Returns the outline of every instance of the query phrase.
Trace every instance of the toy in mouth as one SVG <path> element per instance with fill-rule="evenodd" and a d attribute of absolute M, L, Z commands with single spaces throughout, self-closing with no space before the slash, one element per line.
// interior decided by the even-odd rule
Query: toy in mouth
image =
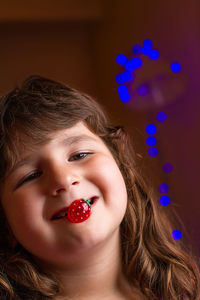
<path fill-rule="evenodd" d="M 68 220 L 73 223 L 80 223 L 86 220 L 90 217 L 91 211 L 91 206 L 93 202 L 92 198 L 88 200 L 80 199 L 72 202 L 68 208 L 67 217 Z"/>
<path fill-rule="evenodd" d="M 52 216 L 51 220 L 59 220 L 64 219 L 69 221 L 73 223 L 79 223 L 84 221 L 88 219 L 91 213 L 91 206 L 95 204 L 99 197 L 98 196 L 94 196 L 87 200 L 86 200 L 82 198 L 77 200 L 75 200 L 71 203 L 69 207 L 65 207 L 58 211 Z"/>

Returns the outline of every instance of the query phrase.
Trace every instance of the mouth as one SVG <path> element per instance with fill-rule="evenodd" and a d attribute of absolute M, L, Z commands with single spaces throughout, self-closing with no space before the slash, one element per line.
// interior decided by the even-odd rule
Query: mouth
<path fill-rule="evenodd" d="M 64 207 L 61 209 L 55 212 L 51 218 L 52 221 L 57 220 L 64 219 L 64 218 L 66 219 L 68 214 L 68 210 L 69 206 L 68 207 Z M 93 206 L 94 206 L 99 198 L 98 196 L 94 196 L 86 200 L 89 200 L 92 207 Z"/>

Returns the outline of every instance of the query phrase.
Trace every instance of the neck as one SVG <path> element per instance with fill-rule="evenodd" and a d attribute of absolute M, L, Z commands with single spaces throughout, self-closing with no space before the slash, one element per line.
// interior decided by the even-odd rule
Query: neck
<path fill-rule="evenodd" d="M 95 248 L 95 251 L 88 251 L 80 262 L 80 258 L 77 264 L 74 260 L 72 265 L 65 269 L 56 271 L 56 274 L 61 284 L 61 291 L 58 299 L 65 299 L 65 297 L 69 297 L 69 299 L 83 300 L 106 299 L 112 300 L 113 299 L 132 299 L 125 296 L 124 285 L 125 281 L 121 267 L 121 256 L 119 236 L 119 232 L 116 232 L 107 242 Z"/>

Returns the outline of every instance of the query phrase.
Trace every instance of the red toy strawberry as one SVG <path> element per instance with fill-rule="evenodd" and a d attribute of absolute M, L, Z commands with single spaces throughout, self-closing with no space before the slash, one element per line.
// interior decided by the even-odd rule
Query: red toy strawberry
<path fill-rule="evenodd" d="M 84 221 L 89 218 L 91 211 L 91 205 L 90 200 L 78 199 L 80 200 L 76 200 L 71 203 L 68 209 L 67 219 L 71 222 L 74 223 L 79 223 Z"/>

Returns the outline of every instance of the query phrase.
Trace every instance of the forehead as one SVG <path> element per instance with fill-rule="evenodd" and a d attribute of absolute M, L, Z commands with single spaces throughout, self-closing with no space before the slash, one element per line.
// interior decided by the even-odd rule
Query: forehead
<path fill-rule="evenodd" d="M 86 140 L 88 137 L 88 140 L 102 140 L 88 128 L 85 123 L 81 121 L 71 127 L 54 131 L 49 133 L 44 141 L 39 144 L 48 144 L 46 143 L 58 144 L 63 141 L 63 139 L 70 142 L 77 142 L 80 140 Z"/>
<path fill-rule="evenodd" d="M 22 156 L 25 152 L 31 152 L 39 148 L 44 145 L 44 146 L 48 144 L 58 144 L 64 140 L 62 139 L 64 139 L 70 143 L 71 142 L 75 143 L 76 142 L 84 140 L 89 139 L 101 140 L 97 135 L 92 132 L 86 124 L 82 121 L 81 121 L 68 128 L 52 130 L 45 133 L 44 132 L 38 135 L 38 139 L 37 137 L 32 138 L 19 133 L 18 144 L 19 152 Z M 22 147 L 19 146 L 21 145 Z"/>

